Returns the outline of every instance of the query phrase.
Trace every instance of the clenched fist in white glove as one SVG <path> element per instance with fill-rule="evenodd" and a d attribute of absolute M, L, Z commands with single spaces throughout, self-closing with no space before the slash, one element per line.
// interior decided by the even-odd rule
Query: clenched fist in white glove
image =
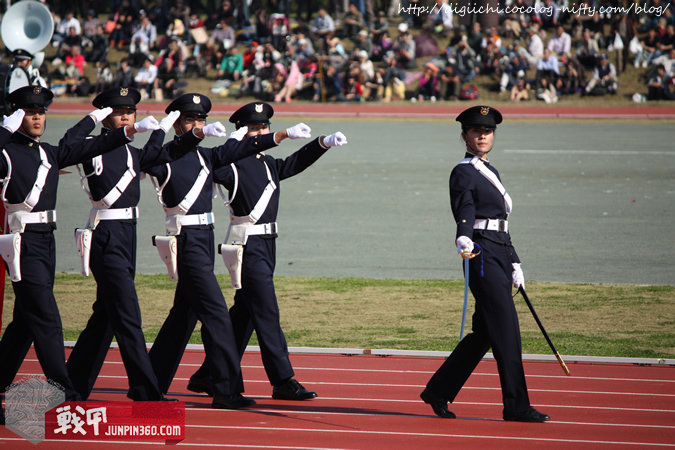
<path fill-rule="evenodd" d="M 202 131 L 205 136 L 216 137 L 226 137 L 227 135 L 225 127 L 221 122 L 217 122 L 205 125 L 202 129 Z"/>
<path fill-rule="evenodd" d="M 100 109 L 99 109 L 92 111 L 92 112 L 88 114 L 94 119 L 95 123 L 99 123 L 100 122 L 112 113 L 113 109 L 112 107 L 108 107 Z"/>
<path fill-rule="evenodd" d="M 347 137 L 341 132 L 339 131 L 333 134 L 323 137 L 323 146 L 328 147 L 341 146 L 347 144 Z"/>
<path fill-rule="evenodd" d="M 180 115 L 180 111 L 172 111 L 164 118 L 159 122 L 159 128 L 161 128 L 167 134 L 177 119 Z"/>
<path fill-rule="evenodd" d="M 248 132 L 248 126 L 244 126 L 234 131 L 229 135 L 228 140 L 233 139 L 240 141 L 245 137 Z"/>
<path fill-rule="evenodd" d="M 134 124 L 134 128 L 136 132 L 141 133 L 145 132 L 160 129 L 160 124 L 153 116 L 149 116 L 135 123 Z"/>
<path fill-rule="evenodd" d="M 465 236 L 459 236 L 456 240 L 456 245 L 458 253 L 462 255 L 465 253 L 471 253 L 474 248 L 474 243 L 469 237 Z"/>
<path fill-rule="evenodd" d="M 20 127 L 25 114 L 25 111 L 22 109 L 17 109 L 15 112 L 8 116 L 3 116 L 3 121 L 2 126 L 12 133 L 16 132 Z"/>
<path fill-rule="evenodd" d="M 520 263 L 512 263 L 513 270 L 512 273 L 512 278 L 513 286 L 516 288 L 524 287 L 524 275 Z"/>
<path fill-rule="evenodd" d="M 289 138 L 292 139 L 311 138 L 311 128 L 307 125 L 303 123 L 300 123 L 296 125 L 285 130 Z"/>

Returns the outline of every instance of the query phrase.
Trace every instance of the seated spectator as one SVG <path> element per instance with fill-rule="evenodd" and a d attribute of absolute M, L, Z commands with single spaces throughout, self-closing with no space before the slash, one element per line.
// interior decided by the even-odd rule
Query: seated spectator
<path fill-rule="evenodd" d="M 389 52 L 385 57 L 386 68 L 383 80 L 385 87 L 385 95 L 383 101 L 390 102 L 394 97 L 401 100 L 405 99 L 405 87 L 406 73 L 404 69 L 400 68 L 394 52 Z"/>
<path fill-rule="evenodd" d="M 110 67 L 109 63 L 104 60 L 100 61 L 96 62 L 96 82 L 93 91 L 96 95 L 97 94 L 104 91 L 114 86 L 114 74 Z"/>
<path fill-rule="evenodd" d="M 571 95 L 582 92 L 585 85 L 585 70 L 583 66 L 576 58 L 571 58 L 560 70 L 561 74 L 556 83 L 556 87 L 559 93 Z"/>
<path fill-rule="evenodd" d="M 130 62 L 128 58 L 124 58 L 119 62 L 117 71 L 115 77 L 115 83 L 117 87 L 135 87 L 134 74 L 133 68 L 131 67 Z"/>
<path fill-rule="evenodd" d="M 361 101 L 363 93 L 361 84 L 357 81 L 356 77 L 350 75 L 347 76 L 345 84 L 343 88 L 341 96 L 337 97 L 339 101 Z"/>
<path fill-rule="evenodd" d="M 236 46 L 232 46 L 222 60 L 218 72 L 218 78 L 222 80 L 223 79 L 234 81 L 238 81 L 243 70 L 243 56 L 238 52 L 238 48 Z"/>
<path fill-rule="evenodd" d="M 500 88 L 500 93 L 510 89 L 517 84 L 520 79 L 525 78 L 528 67 L 526 60 L 520 54 L 514 54 L 505 66 L 503 67 L 499 84 Z"/>
<path fill-rule="evenodd" d="M 363 29 L 357 33 L 356 39 L 354 42 L 354 47 L 353 51 L 355 52 L 359 50 L 365 50 L 368 54 L 370 58 L 373 53 L 374 49 L 374 45 L 372 40 L 367 30 Z"/>
<path fill-rule="evenodd" d="M 373 48 L 373 52 L 370 58 L 374 61 L 382 61 L 386 53 L 390 51 L 393 47 L 394 42 L 389 35 L 388 31 L 384 31 L 381 35 L 378 41 L 374 43 Z"/>
<path fill-rule="evenodd" d="M 325 50 L 327 41 L 332 37 L 335 31 L 335 25 L 333 19 L 328 14 L 325 8 L 320 8 L 317 16 L 312 23 L 311 30 L 311 35 L 313 39 L 321 43 L 321 48 Z"/>
<path fill-rule="evenodd" d="M 83 40 L 81 35 L 77 33 L 77 31 L 74 27 L 68 28 L 68 30 L 66 35 L 61 42 L 57 51 L 57 58 L 63 59 L 70 53 L 73 46 L 77 46 L 81 49 L 83 45 Z"/>
<path fill-rule="evenodd" d="M 381 100 L 384 94 L 384 69 L 377 69 L 374 74 L 372 78 L 367 81 L 364 86 L 364 96 L 366 101 L 377 101 Z"/>
<path fill-rule="evenodd" d="M 282 52 L 286 50 L 287 37 L 289 36 L 289 27 L 288 21 L 285 15 L 281 14 L 272 14 L 271 18 L 272 22 L 271 29 L 271 40 L 272 44 L 276 50 Z"/>
<path fill-rule="evenodd" d="M 363 14 L 360 12 L 356 4 L 352 2 L 350 2 L 348 9 L 344 16 L 343 23 L 344 21 L 344 37 L 351 39 L 355 38 L 356 35 L 365 25 Z"/>
<path fill-rule="evenodd" d="M 648 67 L 651 62 L 656 56 L 657 49 L 660 39 L 655 28 L 649 28 L 648 32 L 646 37 L 640 41 L 642 49 L 635 58 L 635 68 L 640 65 L 644 68 Z"/>
<path fill-rule="evenodd" d="M 558 59 L 552 55 L 550 50 L 546 48 L 543 55 L 536 64 L 536 73 L 535 84 L 538 89 L 541 85 L 541 80 L 546 79 L 550 85 L 556 86 L 555 84 L 560 75 Z"/>
<path fill-rule="evenodd" d="M 473 51 L 476 55 L 480 55 L 481 51 L 481 44 L 485 37 L 484 33 L 482 32 L 481 25 L 478 21 L 472 23 L 472 27 L 468 34 L 460 37 L 460 41 L 464 37 L 467 43 L 467 44 Z M 459 40 L 453 44 L 455 45 Z"/>
<path fill-rule="evenodd" d="M 429 62 L 424 65 L 422 76 L 419 78 L 419 84 L 411 100 L 421 102 L 427 100 L 436 101 L 439 96 L 438 74 L 439 70 L 433 63 Z"/>
<path fill-rule="evenodd" d="M 480 55 L 482 60 L 486 60 L 489 54 L 491 49 L 498 48 L 502 48 L 502 39 L 498 35 L 496 27 L 492 26 L 486 30 L 485 34 L 480 44 L 481 48 Z"/>
<path fill-rule="evenodd" d="M 559 18 L 561 10 L 560 6 L 553 0 L 536 0 L 534 3 L 535 15 L 534 17 L 539 24 L 541 24 L 541 28 L 545 30 L 556 27 L 559 23 Z"/>
<path fill-rule="evenodd" d="M 99 24 L 96 29 L 96 33 L 88 39 L 87 45 L 84 52 L 85 60 L 89 62 L 96 63 L 101 61 L 105 61 L 108 51 L 108 40 L 103 30 L 103 26 Z"/>
<path fill-rule="evenodd" d="M 312 100 L 315 102 L 321 101 L 325 101 L 338 96 L 341 95 L 342 85 L 337 68 L 331 64 L 324 64 L 323 74 L 318 74 L 313 83 L 314 93 Z"/>
<path fill-rule="evenodd" d="M 381 40 L 384 33 L 389 33 L 389 23 L 387 19 L 384 11 L 379 11 L 378 16 L 375 21 L 371 24 L 370 29 L 370 33 L 372 36 L 373 43 L 376 44 L 380 43 Z"/>
<path fill-rule="evenodd" d="M 172 99 L 179 95 L 178 84 L 179 71 L 175 64 L 173 59 L 169 58 L 164 58 L 158 67 L 158 72 L 154 82 L 153 93 L 154 98 L 158 100 L 168 99 Z"/>
<path fill-rule="evenodd" d="M 217 24 L 215 28 L 210 37 L 209 41 L 217 48 L 221 46 L 226 50 L 230 48 L 235 42 L 235 33 L 233 28 L 229 26 L 225 19 L 221 19 Z"/>
<path fill-rule="evenodd" d="M 393 48 L 396 54 L 396 58 L 400 67 L 406 69 L 416 68 L 417 64 L 415 58 L 416 50 L 415 42 L 407 31 L 400 33 L 398 40 L 394 44 Z"/>
<path fill-rule="evenodd" d="M 539 34 L 539 30 L 537 26 L 533 25 L 528 28 L 528 41 L 527 50 L 530 56 L 527 63 L 531 66 L 535 66 L 539 60 L 543 55 L 544 51 L 544 47 L 543 42 Z"/>
<path fill-rule="evenodd" d="M 671 79 L 666 76 L 665 67 L 661 64 L 657 64 L 655 72 L 649 80 L 647 84 L 648 90 L 647 100 L 675 100 L 675 94 L 670 91 Z"/>
<path fill-rule="evenodd" d="M 274 98 L 274 102 L 291 102 L 297 91 L 301 90 L 304 79 L 303 75 L 300 71 L 296 61 L 292 60 L 289 67 L 288 74 L 281 89 L 277 93 Z"/>
<path fill-rule="evenodd" d="M 72 46 L 70 49 L 70 54 L 65 57 L 65 61 L 66 65 L 72 64 L 76 67 L 79 72 L 81 76 L 84 76 L 84 68 L 86 65 L 85 57 L 81 54 L 81 50 L 79 46 Z"/>
<path fill-rule="evenodd" d="M 447 0 L 435 0 L 435 4 L 431 8 L 428 18 L 431 29 L 436 33 L 445 38 L 454 27 L 453 20 L 453 11 Z"/>
<path fill-rule="evenodd" d="M 132 55 L 136 53 L 143 55 L 149 55 L 151 51 L 155 51 L 157 48 L 157 30 L 155 25 L 150 22 L 150 20 L 145 11 L 141 10 L 140 13 L 140 25 L 132 35 L 131 37 L 130 52 Z"/>
<path fill-rule="evenodd" d="M 154 88 L 154 83 L 158 73 L 158 68 L 154 65 L 150 56 L 147 56 L 144 60 L 142 66 L 138 71 L 134 79 L 136 84 L 137 89 L 139 89 L 144 99 L 149 98 Z"/>
<path fill-rule="evenodd" d="M 559 59 L 563 58 L 568 61 L 571 53 L 571 37 L 564 29 L 562 25 L 558 25 L 555 30 L 555 32 L 552 36 L 548 43 L 547 47 L 551 52 L 555 56 Z"/>
<path fill-rule="evenodd" d="M 90 39 L 97 34 L 97 27 L 103 25 L 98 18 L 94 9 L 89 9 L 87 12 L 86 19 L 82 25 L 84 38 Z"/>
<path fill-rule="evenodd" d="M 600 52 L 597 39 L 591 31 L 590 29 L 584 29 L 582 35 L 582 40 L 577 45 L 575 54 L 575 58 L 585 67 L 594 67 L 597 62 L 597 58 Z"/>
<path fill-rule="evenodd" d="M 536 88 L 536 95 L 537 99 L 543 100 L 548 104 L 555 103 L 559 100 L 554 84 L 550 82 L 548 78 L 545 77 L 540 79 L 538 86 Z"/>
<path fill-rule="evenodd" d="M 454 65 L 448 61 L 445 64 L 444 70 L 440 74 L 440 87 L 439 94 L 441 99 L 446 100 L 458 100 L 461 88 L 461 82 L 460 78 L 455 71 Z"/>
<path fill-rule="evenodd" d="M 448 57 L 448 60 L 453 63 L 457 74 L 460 78 L 462 84 L 472 81 L 477 74 L 476 59 L 476 55 L 472 49 L 468 45 L 466 40 L 462 39 L 455 47 Z"/>
<path fill-rule="evenodd" d="M 268 12 L 266 8 L 260 8 L 254 13 L 255 31 L 255 39 L 260 43 L 265 43 L 271 40 L 272 35 L 271 26 L 271 20 Z"/>
<path fill-rule="evenodd" d="M 59 43 L 68 36 L 71 28 L 75 29 L 75 33 L 78 37 L 82 35 L 82 30 L 80 22 L 75 16 L 74 12 L 68 11 L 64 17 L 64 18 L 59 21 L 53 34 L 52 39 L 54 43 Z"/>
<path fill-rule="evenodd" d="M 618 82 L 615 68 L 613 64 L 609 62 L 607 54 L 603 53 L 600 58 L 600 61 L 593 70 L 593 76 L 587 85 L 584 92 L 588 95 L 604 95 L 605 93 L 616 94 Z"/>
<path fill-rule="evenodd" d="M 110 42 L 110 48 L 116 47 L 120 50 L 125 45 L 129 43 L 133 27 L 134 22 L 137 16 L 136 10 L 131 5 L 130 0 L 122 0 L 118 9 L 114 11 L 110 19 L 115 21 L 115 27 L 109 38 Z"/>
<path fill-rule="evenodd" d="M 671 49 L 675 48 L 675 25 L 669 23 L 666 26 L 665 34 L 662 35 L 657 45 L 657 50 L 654 58 L 658 57 L 665 54 L 669 54 Z"/>
<path fill-rule="evenodd" d="M 523 101 L 527 101 L 531 98 L 529 96 L 530 86 L 524 77 L 519 79 L 517 83 L 512 87 L 510 99 L 515 102 Z"/>

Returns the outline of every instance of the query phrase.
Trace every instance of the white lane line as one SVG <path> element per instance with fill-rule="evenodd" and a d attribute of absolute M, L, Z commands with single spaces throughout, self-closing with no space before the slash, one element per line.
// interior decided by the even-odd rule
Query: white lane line
<path fill-rule="evenodd" d="M 181 441 L 174 445 L 183 447 L 197 447 L 238 448 L 284 449 L 295 450 L 338 450 L 341 448 L 331 447 L 320 447 L 290 446 L 286 446 L 263 444 L 259 445 L 247 444 L 211 443 L 196 443 Z M 85 440 L 60 439 L 56 440 L 44 440 L 40 442 L 51 444 L 56 443 L 69 443 L 76 444 L 80 443 L 87 444 L 96 444 L 97 447 L 107 444 L 128 446 L 143 445 L 157 445 L 166 446 L 165 441 L 121 441 L 99 440 Z M 0 442 L 7 441 L 14 441 L 27 442 L 24 438 L 0 438 Z"/>
<path fill-rule="evenodd" d="M 300 428 L 268 427 L 233 426 L 221 425 L 217 426 L 199 425 L 186 425 L 186 427 L 195 428 L 207 428 L 262 431 L 293 432 L 308 433 L 329 433 L 348 434 L 400 436 L 412 437 L 453 438 L 480 439 L 517 441 L 544 442 L 581 443 L 604 445 L 635 445 L 650 446 L 673 447 L 675 444 L 652 443 L 646 442 L 612 441 L 573 439 L 566 438 L 562 439 L 558 439 L 542 437 L 536 437 L 484 435 L 428 433 L 412 432 L 404 432 L 389 430 L 382 431 L 368 430 L 320 429 Z"/>
<path fill-rule="evenodd" d="M 675 151 L 659 151 L 641 150 L 637 151 L 627 150 L 608 150 L 560 149 L 556 150 L 540 149 L 504 149 L 504 153 L 529 154 L 545 154 L 551 155 L 568 154 L 589 155 L 624 156 L 622 155 L 631 156 L 655 155 L 660 156 L 675 156 Z"/>

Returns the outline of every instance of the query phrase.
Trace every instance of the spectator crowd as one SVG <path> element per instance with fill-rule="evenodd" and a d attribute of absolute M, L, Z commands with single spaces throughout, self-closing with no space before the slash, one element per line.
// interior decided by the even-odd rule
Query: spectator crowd
<path fill-rule="evenodd" d="M 660 0 L 646 0 L 654 13 L 600 13 L 599 5 L 630 6 L 629 0 L 577 0 L 564 8 L 555 0 L 505 0 L 499 6 L 535 7 L 533 14 L 500 14 L 498 25 L 483 28 L 477 19 L 466 27 L 447 0 L 426 1 L 432 8 L 419 15 L 409 7 L 425 0 L 333 0 L 326 2 L 295 1 L 224 0 L 212 11 L 197 1 L 174 1 L 113 0 L 106 11 L 88 10 L 83 18 L 70 11 L 56 18 L 53 39 L 55 54 L 40 70 L 57 95 L 91 96 L 113 86 L 134 86 L 142 91 L 144 98 L 171 99 L 181 94 L 189 79 L 197 77 L 211 80 L 211 94 L 226 96 L 249 96 L 268 101 L 289 102 L 298 99 L 317 101 L 387 101 L 408 99 L 415 102 L 472 99 L 483 89 L 494 90 L 513 102 L 535 100 L 554 103 L 567 96 L 595 96 L 616 94 L 627 67 L 640 71 L 643 87 L 640 100 L 675 99 L 675 7 Z M 95 69 L 95 75 L 85 75 L 87 65 Z M 587 13 L 595 5 L 596 14 Z"/>

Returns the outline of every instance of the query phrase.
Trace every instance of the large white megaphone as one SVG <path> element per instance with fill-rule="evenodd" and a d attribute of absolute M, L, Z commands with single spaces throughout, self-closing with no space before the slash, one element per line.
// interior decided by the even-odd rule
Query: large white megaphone
<path fill-rule="evenodd" d="M 48 45 L 51 40 L 54 29 L 54 24 L 52 16 L 48 8 L 41 3 L 31 0 L 24 0 L 15 4 L 8 9 L 3 18 L 0 28 L 1 36 L 4 43 L 8 50 L 13 51 L 20 49 L 24 50 L 33 55 L 41 50 Z"/>

